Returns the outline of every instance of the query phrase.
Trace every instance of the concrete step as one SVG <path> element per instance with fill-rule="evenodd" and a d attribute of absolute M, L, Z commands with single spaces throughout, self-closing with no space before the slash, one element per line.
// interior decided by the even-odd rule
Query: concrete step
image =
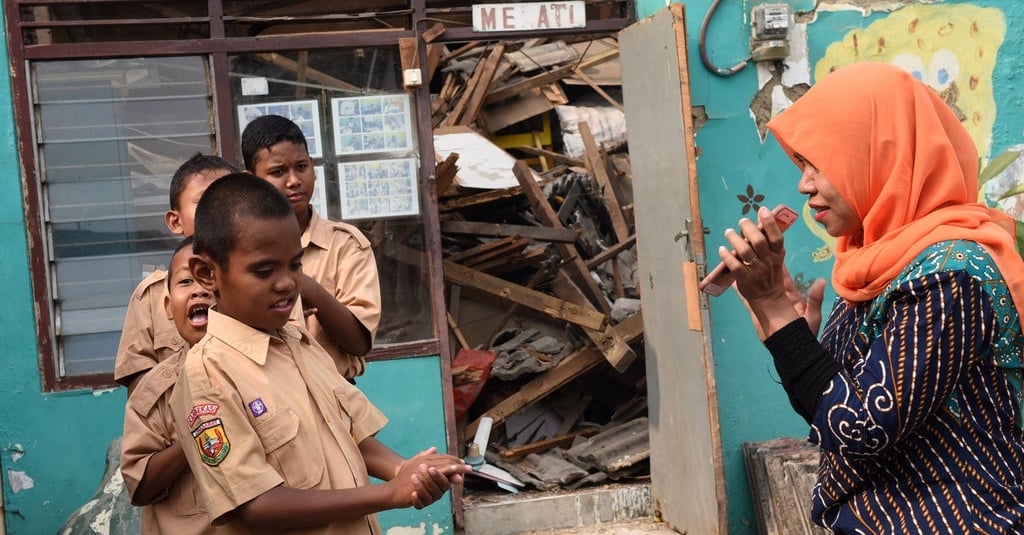
<path fill-rule="evenodd" d="M 464 497 L 464 535 L 556 535 L 572 533 L 588 534 L 625 535 L 644 533 L 650 535 L 676 535 L 665 523 L 654 522 L 649 483 L 607 485 L 574 491 L 524 492 L 508 494 L 471 492 Z"/>

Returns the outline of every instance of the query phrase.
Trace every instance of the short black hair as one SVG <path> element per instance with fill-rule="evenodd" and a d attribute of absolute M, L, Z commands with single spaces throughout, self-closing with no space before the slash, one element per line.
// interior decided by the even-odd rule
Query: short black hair
<path fill-rule="evenodd" d="M 268 149 L 274 145 L 283 141 L 289 141 L 298 145 L 301 144 L 308 151 L 308 147 L 305 136 L 299 126 L 289 119 L 279 115 L 265 115 L 256 118 L 245 127 L 241 137 L 241 145 L 243 161 L 246 170 L 250 172 L 255 171 L 256 155 L 261 149 Z"/>
<path fill-rule="evenodd" d="M 174 257 L 180 252 L 187 247 L 190 251 L 194 242 L 193 236 L 188 236 L 181 240 L 177 245 L 170 256 L 167 266 L 167 285 L 169 292 L 172 285 L 172 270 L 171 272 Z"/>
<path fill-rule="evenodd" d="M 225 170 L 235 174 L 239 171 L 237 167 L 220 156 L 214 155 L 205 155 L 200 152 L 196 152 L 176 170 L 171 179 L 169 190 L 169 198 L 171 209 L 176 210 L 180 208 L 180 195 L 194 175 L 208 171 Z"/>
<path fill-rule="evenodd" d="M 210 185 L 201 198 L 196 208 L 193 250 L 195 254 L 205 254 L 224 268 L 227 268 L 229 255 L 235 248 L 238 235 L 238 222 L 247 217 L 265 220 L 295 218 L 291 204 L 286 197 L 271 184 L 249 173 L 242 172 L 227 175 Z"/>

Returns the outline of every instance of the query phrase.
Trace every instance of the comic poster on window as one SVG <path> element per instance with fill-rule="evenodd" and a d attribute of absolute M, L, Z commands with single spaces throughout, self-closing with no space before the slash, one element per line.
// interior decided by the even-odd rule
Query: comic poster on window
<path fill-rule="evenodd" d="M 382 152 L 406 152 L 412 150 L 413 144 L 410 116 L 410 102 L 407 94 L 394 94 L 331 99 L 335 152 L 338 155 L 375 153 Z"/>
<path fill-rule="evenodd" d="M 300 101 L 291 101 L 255 104 L 244 104 L 236 106 L 239 123 L 239 133 L 244 132 L 245 127 L 255 118 L 265 115 L 279 115 L 291 119 L 301 130 L 305 136 L 308 150 L 311 158 L 323 158 L 323 148 L 319 109 L 317 100 L 302 100 Z"/>
<path fill-rule="evenodd" d="M 338 163 L 338 171 L 342 217 L 345 221 L 360 219 L 412 215 L 417 215 L 419 211 L 417 180 L 418 167 L 416 158 L 407 158 Z"/>

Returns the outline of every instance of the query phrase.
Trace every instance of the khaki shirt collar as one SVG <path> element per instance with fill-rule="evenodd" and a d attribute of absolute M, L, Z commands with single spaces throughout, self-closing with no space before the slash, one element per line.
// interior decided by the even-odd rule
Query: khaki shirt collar
<path fill-rule="evenodd" d="M 265 364 L 272 340 L 281 340 L 285 337 L 300 340 L 305 336 L 290 323 L 286 323 L 273 334 L 256 329 L 229 316 L 219 313 L 215 306 L 208 311 L 209 317 L 207 329 L 207 334 L 218 339 L 237 351 L 243 354 L 255 363 L 261 366 Z"/>
<path fill-rule="evenodd" d="M 302 234 L 300 240 L 303 250 L 311 244 L 323 249 L 327 249 L 331 243 L 332 231 L 330 225 L 325 224 L 325 221 L 319 216 L 314 208 L 310 205 L 310 219 L 306 229 Z"/>

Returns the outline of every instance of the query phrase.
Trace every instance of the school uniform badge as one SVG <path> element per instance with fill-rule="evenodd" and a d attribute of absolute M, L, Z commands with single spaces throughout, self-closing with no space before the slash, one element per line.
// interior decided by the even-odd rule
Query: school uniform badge
<path fill-rule="evenodd" d="M 220 417 L 202 423 L 191 432 L 193 436 L 200 453 L 202 461 L 206 464 L 212 466 L 217 466 L 225 459 L 230 450 L 230 443 Z"/>

